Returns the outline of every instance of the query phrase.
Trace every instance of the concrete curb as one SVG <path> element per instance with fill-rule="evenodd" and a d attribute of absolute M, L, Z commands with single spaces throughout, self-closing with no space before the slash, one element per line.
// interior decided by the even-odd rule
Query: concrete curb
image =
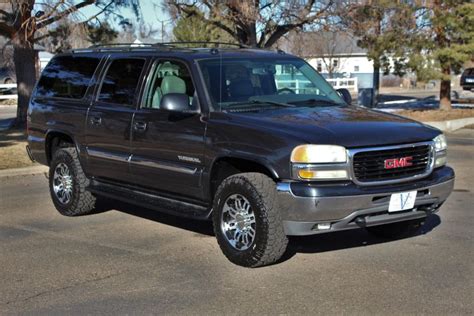
<path fill-rule="evenodd" d="M 465 118 L 452 120 L 433 122 L 422 122 L 422 123 L 439 129 L 443 131 L 444 132 L 451 132 L 462 128 L 466 126 L 474 124 L 474 117 L 468 117 L 470 118 Z"/>
<path fill-rule="evenodd" d="M 15 176 L 33 175 L 42 174 L 48 172 L 49 168 L 49 167 L 41 165 L 40 166 L 36 166 L 20 168 L 16 168 L 10 169 L 0 170 L 0 178 L 17 177 Z"/>

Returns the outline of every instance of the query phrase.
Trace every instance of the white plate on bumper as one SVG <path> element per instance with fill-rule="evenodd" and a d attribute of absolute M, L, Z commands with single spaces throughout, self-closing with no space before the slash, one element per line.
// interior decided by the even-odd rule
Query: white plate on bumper
<path fill-rule="evenodd" d="M 406 210 L 414 208 L 414 206 L 416 199 L 417 191 L 411 191 L 409 192 L 405 192 L 392 194 L 390 200 L 388 212 L 394 212 Z"/>

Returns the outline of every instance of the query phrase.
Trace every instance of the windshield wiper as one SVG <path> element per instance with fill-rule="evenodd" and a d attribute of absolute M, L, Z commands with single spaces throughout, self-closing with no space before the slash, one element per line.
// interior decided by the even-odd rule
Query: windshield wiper
<path fill-rule="evenodd" d="M 316 106 L 335 105 L 344 105 L 343 103 L 339 103 L 331 100 L 311 99 L 307 99 L 309 100 L 295 101 L 291 103 L 295 105 L 302 104 L 309 104 L 309 106 Z"/>
<path fill-rule="evenodd" d="M 266 104 L 278 106 L 283 107 L 295 107 L 295 105 L 294 104 L 282 103 L 274 101 L 264 100 L 249 100 L 249 101 L 234 103 L 227 106 L 227 107 L 244 106 L 248 106 L 250 107 L 256 104 Z"/>

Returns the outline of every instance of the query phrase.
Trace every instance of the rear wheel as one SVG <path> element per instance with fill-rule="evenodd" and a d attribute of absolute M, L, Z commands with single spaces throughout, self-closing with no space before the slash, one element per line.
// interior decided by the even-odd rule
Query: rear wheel
<path fill-rule="evenodd" d="M 72 147 L 62 148 L 55 151 L 50 165 L 49 178 L 50 191 L 53 202 L 56 208 L 62 215 L 69 216 L 77 216 L 87 214 L 94 210 L 96 199 L 86 188 L 89 184 L 89 180 L 85 175 L 79 161 L 76 149 Z"/>
<path fill-rule="evenodd" d="M 377 237 L 386 239 L 390 239 L 397 238 L 409 235 L 410 233 L 414 233 L 423 223 L 425 219 L 418 219 L 382 225 L 377 226 L 367 227 L 366 230 L 371 234 Z"/>
<path fill-rule="evenodd" d="M 215 234 L 220 247 L 226 257 L 233 263 L 246 267 L 256 267 L 270 264 L 280 259 L 285 252 L 288 240 L 284 232 L 282 221 L 278 208 L 275 183 L 268 177 L 259 173 L 241 173 L 229 177 L 222 182 L 218 188 L 215 196 L 213 208 L 213 221 Z"/>

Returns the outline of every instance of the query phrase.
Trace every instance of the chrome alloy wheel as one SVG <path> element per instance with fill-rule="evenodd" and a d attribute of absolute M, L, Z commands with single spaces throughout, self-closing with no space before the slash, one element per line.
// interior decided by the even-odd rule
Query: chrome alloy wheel
<path fill-rule="evenodd" d="M 242 251 L 249 249 L 254 242 L 256 233 L 256 226 L 255 215 L 249 201 L 243 196 L 239 194 L 233 194 L 228 197 L 224 203 L 221 218 L 221 229 L 224 235 L 231 246 L 236 249 Z"/>
<path fill-rule="evenodd" d="M 73 178 L 70 170 L 68 166 L 64 163 L 59 163 L 56 167 L 54 171 L 53 180 L 53 190 L 59 202 L 63 204 L 68 204 L 71 200 L 72 196 L 73 184 Z"/>

